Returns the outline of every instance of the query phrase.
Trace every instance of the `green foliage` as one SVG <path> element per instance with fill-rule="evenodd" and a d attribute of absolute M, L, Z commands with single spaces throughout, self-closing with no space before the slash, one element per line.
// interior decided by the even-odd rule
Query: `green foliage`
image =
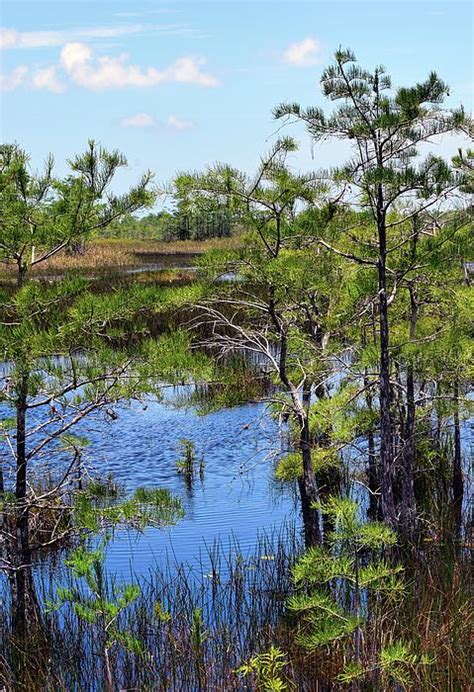
<path fill-rule="evenodd" d="M 176 469 L 178 473 L 183 475 L 188 484 L 192 484 L 197 471 L 198 471 L 202 480 L 204 475 L 205 465 L 204 456 L 202 455 L 198 460 L 195 443 L 191 440 L 184 438 L 180 440 L 179 445 L 181 456 L 176 463 Z"/>
<path fill-rule="evenodd" d="M 303 477 L 303 465 L 301 453 L 297 452 L 293 452 L 286 455 L 280 459 L 275 470 L 275 477 L 278 481 L 285 482 L 294 482 Z M 336 450 L 332 447 L 325 448 L 320 447 L 311 449 L 311 460 L 314 472 L 316 473 L 333 468 L 337 468 L 340 464 L 340 458 Z"/>
<path fill-rule="evenodd" d="M 183 384 L 206 380 L 212 376 L 214 372 L 213 364 L 206 355 L 194 348 L 189 333 L 183 330 L 163 335 L 158 340 L 148 340 L 141 346 L 142 360 L 140 371 L 145 377 L 149 372 L 149 379 L 151 387 L 157 379 L 168 384 Z"/>
<path fill-rule="evenodd" d="M 424 654 L 419 655 L 414 653 L 411 646 L 407 643 L 402 641 L 395 641 L 382 648 L 378 660 L 366 666 L 359 662 L 346 664 L 343 672 L 338 675 L 338 681 L 346 685 L 350 685 L 365 678 L 369 675 L 377 674 L 385 688 L 389 689 L 393 684 L 401 686 L 405 689 L 413 689 L 417 679 L 417 674 L 421 667 L 433 664 L 434 660 L 431 656 Z"/>
<path fill-rule="evenodd" d="M 271 646 L 268 651 L 257 654 L 241 665 L 236 671 L 236 673 L 245 677 L 251 676 L 254 680 L 256 685 L 256 689 L 262 692 L 283 692 L 290 689 L 289 684 L 285 681 L 284 670 L 286 665 L 285 654 L 278 648 Z"/>
<path fill-rule="evenodd" d="M 90 140 L 86 152 L 68 161 L 70 174 L 61 180 L 53 176 L 54 161 L 52 155 L 47 158 L 43 173 L 35 173 L 30 166 L 28 155 L 16 145 L 5 144 L 0 147 L 0 205 L 2 211 L 0 225 L 0 258 L 16 265 L 19 273 L 19 284 L 23 282 L 29 267 L 44 261 L 64 248 L 72 248 L 83 237 L 98 229 L 103 228 L 122 216 L 152 205 L 155 195 L 148 189 L 153 175 L 149 172 L 144 174 L 138 184 L 122 195 L 112 194 L 110 187 L 117 171 L 127 165 L 125 157 L 116 150 L 108 151 Z"/>
<path fill-rule="evenodd" d="M 429 665 L 433 663 L 433 659 L 430 655 L 424 654 L 420 655 L 413 653 L 411 647 L 408 643 L 401 641 L 396 641 L 383 648 L 380 655 L 380 664 L 384 680 L 388 682 L 394 681 L 408 688 L 413 684 L 413 671 L 420 666 Z"/>
<path fill-rule="evenodd" d="M 202 656 L 203 647 L 209 635 L 209 634 L 205 628 L 201 608 L 195 608 L 192 613 L 191 630 L 191 641 L 196 655 Z"/>
<path fill-rule="evenodd" d="M 334 444 L 342 445 L 351 441 L 355 438 L 366 433 L 377 421 L 377 415 L 368 411 L 360 393 L 360 385 L 341 383 L 340 389 L 328 397 L 320 398 L 311 406 L 310 415 L 310 424 L 313 434 L 317 433 L 327 435 Z"/>
<path fill-rule="evenodd" d="M 395 533 L 387 526 L 377 522 L 364 523 L 359 517 L 357 504 L 348 498 L 331 497 L 319 506 L 321 512 L 329 517 L 334 527 L 328 536 L 328 547 L 318 546 L 309 548 L 294 565 L 292 577 L 298 592 L 288 600 L 288 608 L 298 616 L 297 642 L 306 649 L 313 650 L 320 646 L 346 639 L 353 634 L 357 639 L 365 618 L 365 605 L 368 594 L 383 594 L 392 598 L 403 593 L 403 584 L 397 575 L 403 570 L 399 565 L 391 565 L 380 556 L 383 549 L 394 544 L 396 540 Z"/>
<path fill-rule="evenodd" d="M 294 452 L 286 455 L 279 460 L 275 472 L 275 477 L 278 481 L 285 482 L 295 482 L 303 475 L 303 465 L 300 453 Z"/>
<path fill-rule="evenodd" d="M 101 484 L 89 484 L 84 491 L 77 491 L 74 496 L 73 515 L 74 524 L 77 530 L 85 529 L 94 532 L 119 526 L 127 526 L 142 529 L 149 525 L 164 526 L 174 524 L 184 516 L 184 511 L 181 501 L 166 489 L 156 488 L 139 488 L 128 498 L 120 502 L 113 502 L 115 495 L 110 493 L 108 487 Z"/>
<path fill-rule="evenodd" d="M 104 571 L 105 543 L 94 550 L 87 550 L 84 546 L 80 546 L 70 554 L 65 563 L 76 583 L 72 588 L 57 587 L 57 602 L 46 604 L 49 611 L 61 609 L 65 605 L 72 607 L 77 617 L 94 630 L 94 641 L 98 654 L 104 658 L 107 678 L 110 682 L 111 672 L 109 654 L 113 648 L 121 647 L 137 655 L 145 656 L 145 649 L 141 640 L 121 626 L 121 614 L 131 607 L 140 595 L 140 588 L 135 584 L 113 585 L 112 592 L 109 596 Z M 81 582 L 85 584 L 85 589 L 80 588 Z"/>
<path fill-rule="evenodd" d="M 159 621 L 164 624 L 168 624 L 172 622 L 172 615 L 168 611 L 163 608 L 162 604 L 157 600 L 154 605 L 154 615 L 157 619 Z"/>
<path fill-rule="evenodd" d="M 81 490 L 72 501 L 70 531 L 97 530 L 104 526 L 126 523 L 141 527 L 148 522 L 159 524 L 176 521 L 183 513 L 179 503 L 163 494 L 145 498 L 136 496 L 118 503 L 119 489 L 97 479 L 83 484 L 84 469 L 82 455 L 89 441 L 74 434 L 74 427 L 85 418 L 101 410 L 111 419 L 118 417 L 113 408 L 118 401 L 140 398 L 150 394 L 161 396 L 161 384 L 182 384 L 208 377 L 214 370 L 205 356 L 193 348 L 188 334 L 183 331 L 163 334 L 159 339 L 150 339 L 147 321 L 160 311 L 166 312 L 187 304 L 200 292 L 199 286 L 192 290 L 151 290 L 136 288 L 97 294 L 89 290 L 89 283 L 81 279 L 67 279 L 46 287 L 34 281 L 19 289 L 8 302 L 1 307 L 0 344 L 4 359 L 12 366 L 4 380 L 9 384 L 1 388 L 0 399 L 16 415 L 4 421 L 1 432 L 2 452 L 15 458 L 15 437 L 22 416 L 29 440 L 26 464 L 38 456 L 68 453 L 73 458 L 67 475 L 60 484 L 59 494 L 64 496 L 67 506 L 71 504 L 69 479 L 74 476 Z M 42 423 L 33 436 L 30 431 L 36 429 L 39 419 Z"/>

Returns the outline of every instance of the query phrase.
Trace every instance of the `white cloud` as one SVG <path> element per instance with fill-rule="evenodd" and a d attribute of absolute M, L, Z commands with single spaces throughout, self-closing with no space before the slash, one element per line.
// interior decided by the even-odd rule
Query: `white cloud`
<path fill-rule="evenodd" d="M 188 120 L 182 119 L 173 114 L 170 114 L 167 119 L 166 123 L 169 128 L 175 130 L 182 131 L 191 129 L 194 127 L 194 123 Z"/>
<path fill-rule="evenodd" d="M 105 26 L 101 27 L 89 27 L 60 30 L 40 31 L 30 31 L 22 32 L 7 28 L 0 28 L 0 49 L 8 49 L 19 48 L 24 49 L 61 46 L 68 42 L 80 40 L 110 38 L 139 33 L 145 28 L 139 24 L 137 25 Z"/>
<path fill-rule="evenodd" d="M 22 87 L 45 90 L 58 93 L 64 91 L 65 86 L 58 78 L 56 65 L 37 69 L 32 73 L 27 66 L 22 65 L 17 67 L 8 74 L 0 75 L 0 90 L 5 91 L 10 91 Z"/>
<path fill-rule="evenodd" d="M 195 126 L 192 121 L 180 118 L 174 114 L 170 114 L 164 122 L 157 119 L 149 113 L 140 112 L 133 115 L 120 119 L 120 123 L 122 127 L 133 128 L 149 128 L 158 127 L 178 131 L 183 131 L 191 129 Z"/>
<path fill-rule="evenodd" d="M 196 58 L 184 57 L 177 60 L 162 73 L 164 81 L 174 81 L 184 83 L 189 83 L 205 87 L 214 87 L 219 85 L 218 79 L 209 73 L 204 72 L 199 68 L 207 62 L 204 58 Z"/>
<path fill-rule="evenodd" d="M 12 28 L 0 27 L 0 50 L 17 49 L 29 49 L 55 47 L 62 46 L 67 43 L 86 41 L 97 39 L 109 39 L 143 33 L 156 33 L 178 35 L 194 35 L 199 36 L 200 32 L 184 24 L 139 24 L 124 23 L 113 26 L 79 27 L 68 29 L 37 31 L 18 31 Z"/>
<path fill-rule="evenodd" d="M 28 74 L 28 70 L 27 66 L 21 65 L 14 69 L 8 74 L 0 75 L 0 89 L 4 91 L 11 91 L 19 87 L 24 85 L 27 79 Z"/>
<path fill-rule="evenodd" d="M 321 45 L 315 38 L 307 37 L 300 41 L 289 45 L 283 54 L 283 61 L 290 65 L 298 67 L 307 67 L 316 65 L 319 61 L 319 56 L 321 49 Z"/>
<path fill-rule="evenodd" d="M 218 85 L 218 80 L 212 75 L 201 70 L 206 61 L 202 58 L 194 58 L 186 57 L 180 58 L 163 70 L 159 70 L 153 67 L 143 68 L 128 63 L 129 57 L 126 53 L 115 56 L 103 56 L 95 57 L 90 47 L 83 43 L 75 42 L 66 44 L 61 51 L 60 63 L 72 81 L 85 88 L 97 91 L 116 88 L 132 87 L 148 87 L 157 85 L 163 82 L 176 82 L 193 84 L 205 87 L 213 87 Z"/>
<path fill-rule="evenodd" d="M 154 117 L 149 114 L 145 113 L 138 113 L 128 117 L 123 118 L 120 122 L 123 127 L 142 128 L 152 127 L 156 125 Z"/>
<path fill-rule="evenodd" d="M 59 93 L 65 90 L 65 84 L 59 80 L 57 73 L 57 69 L 54 65 L 36 70 L 32 76 L 32 86 L 37 89 L 43 89 L 54 92 Z"/>

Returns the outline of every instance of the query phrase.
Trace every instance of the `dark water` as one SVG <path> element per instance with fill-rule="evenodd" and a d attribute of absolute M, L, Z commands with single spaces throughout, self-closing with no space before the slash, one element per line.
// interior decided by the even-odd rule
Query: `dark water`
<path fill-rule="evenodd" d="M 137 274 L 145 272 L 161 271 L 168 269 L 180 269 L 188 271 L 195 271 L 195 264 L 201 253 L 182 252 L 184 253 L 163 253 L 135 252 L 134 255 L 138 262 L 137 266 L 131 267 L 125 267 L 121 268 L 119 273 L 124 274 Z"/>

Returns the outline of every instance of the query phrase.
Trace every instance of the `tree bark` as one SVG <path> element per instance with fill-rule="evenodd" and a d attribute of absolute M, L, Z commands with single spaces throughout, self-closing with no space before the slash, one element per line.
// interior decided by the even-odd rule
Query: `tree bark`
<path fill-rule="evenodd" d="M 416 410 L 415 412 L 414 369 L 412 361 L 407 363 L 406 381 L 406 411 L 402 459 L 402 480 L 401 489 L 400 522 L 406 532 L 411 533 L 414 528 L 416 513 L 416 503 L 414 489 L 415 436 Z M 417 303 L 413 286 L 410 286 L 410 340 L 413 341 L 415 337 L 417 317 Z"/>
<path fill-rule="evenodd" d="M 26 447 L 26 414 L 27 408 L 28 374 L 22 373 L 19 378 L 16 405 L 17 420 L 16 427 L 16 433 L 17 437 L 16 446 L 16 461 L 15 502 L 15 532 L 16 544 L 15 549 L 25 563 L 29 563 L 30 554 L 29 537 L 29 529 L 27 495 L 27 470 Z"/>
<path fill-rule="evenodd" d="M 378 185 L 377 220 L 379 248 L 378 273 L 379 302 L 380 354 L 380 443 L 381 501 L 383 518 L 392 527 L 396 527 L 396 514 L 393 494 L 392 441 L 391 396 L 390 372 L 389 336 L 388 306 L 386 288 L 386 231 L 385 214 L 383 210 L 383 197 L 382 186 Z"/>
<path fill-rule="evenodd" d="M 18 268 L 17 275 L 17 288 L 20 289 L 24 286 L 26 278 L 27 272 L 27 265 L 23 263 L 21 259 L 19 259 L 17 263 Z"/>
<path fill-rule="evenodd" d="M 301 420 L 300 445 L 303 467 L 303 476 L 299 482 L 299 486 L 301 501 L 303 518 L 305 541 L 305 546 L 308 547 L 321 543 L 322 539 L 319 518 L 319 511 L 311 505 L 319 501 L 319 496 L 317 484 L 311 460 L 311 440 L 309 424 L 309 410 L 310 396 L 309 392 L 304 392 L 303 398 L 305 413 Z"/>
<path fill-rule="evenodd" d="M 456 377 L 454 384 L 455 408 L 453 419 L 454 427 L 454 452 L 453 467 L 452 490 L 454 517 L 456 529 L 458 532 L 460 529 L 462 514 L 462 507 L 464 491 L 462 464 L 461 432 L 460 427 L 459 404 L 459 382 Z"/>
<path fill-rule="evenodd" d="M 313 503 L 318 502 L 319 498 L 317 483 L 311 461 L 311 437 L 309 423 L 309 413 L 311 397 L 311 387 L 305 384 L 301 402 L 297 389 L 289 379 L 286 368 L 287 362 L 287 336 L 276 313 L 273 295 L 269 301 L 269 313 L 274 324 L 279 333 L 280 339 L 279 346 L 280 350 L 279 357 L 279 377 L 291 397 L 294 413 L 300 425 L 300 435 L 299 444 L 302 457 L 303 475 L 298 482 L 302 507 L 305 539 L 306 548 L 321 543 L 322 539 L 319 520 L 319 511 L 312 507 Z"/>
<path fill-rule="evenodd" d="M 380 503 L 378 497 L 380 489 L 379 475 L 376 458 L 375 447 L 375 439 L 374 432 L 371 426 L 367 434 L 368 454 L 368 473 L 369 501 L 369 515 L 373 520 L 380 518 Z M 370 390 L 366 389 L 365 397 L 367 408 L 371 413 L 373 409 L 373 398 Z M 364 375 L 364 387 L 368 386 L 367 370 Z"/>
<path fill-rule="evenodd" d="M 34 583 L 31 564 L 31 552 L 29 538 L 29 510 L 27 498 L 26 416 L 29 374 L 25 372 L 19 376 L 16 405 L 17 422 L 16 427 L 16 458 L 15 507 L 13 519 L 13 537 L 8 549 L 12 570 L 10 577 L 10 582 L 12 601 L 12 635 L 14 648 L 13 665 L 16 686 L 20 689 L 39 689 L 36 684 L 45 679 L 47 663 L 49 657 L 48 638 L 45 631 Z"/>

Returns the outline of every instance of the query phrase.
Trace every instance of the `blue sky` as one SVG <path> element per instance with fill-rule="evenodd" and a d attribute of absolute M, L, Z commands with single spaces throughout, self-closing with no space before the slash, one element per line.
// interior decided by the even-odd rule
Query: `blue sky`
<path fill-rule="evenodd" d="M 472 107 L 473 55 L 473 5 L 467 2 L 372 1 L 253 2 L 239 1 L 147 2 L 124 0 L 86 2 L 69 0 L 59 2 L 3 0 L 1 18 L 1 141 L 17 141 L 31 153 L 33 163 L 39 165 L 49 151 L 55 154 L 58 172 L 65 172 L 65 159 L 84 148 L 88 138 L 95 138 L 108 147 L 118 147 L 129 159 L 129 169 L 120 176 L 119 189 L 134 180 L 143 169 L 152 168 L 159 183 L 169 180 L 177 170 L 198 169 L 219 159 L 251 172 L 275 135 L 277 124 L 272 120 L 271 107 L 284 100 L 296 101 L 306 105 L 325 105 L 318 84 L 321 71 L 339 45 L 353 48 L 361 64 L 368 67 L 383 63 L 396 84 L 410 84 L 423 79 L 432 68 L 451 86 L 449 105 Z M 303 129 L 288 130 L 301 142 L 301 152 L 293 158 L 295 167 L 312 168 L 336 163 L 345 153 L 341 144 L 314 151 L 314 160 Z M 445 139 L 439 146 L 439 151 L 448 156 L 459 142 Z"/>

